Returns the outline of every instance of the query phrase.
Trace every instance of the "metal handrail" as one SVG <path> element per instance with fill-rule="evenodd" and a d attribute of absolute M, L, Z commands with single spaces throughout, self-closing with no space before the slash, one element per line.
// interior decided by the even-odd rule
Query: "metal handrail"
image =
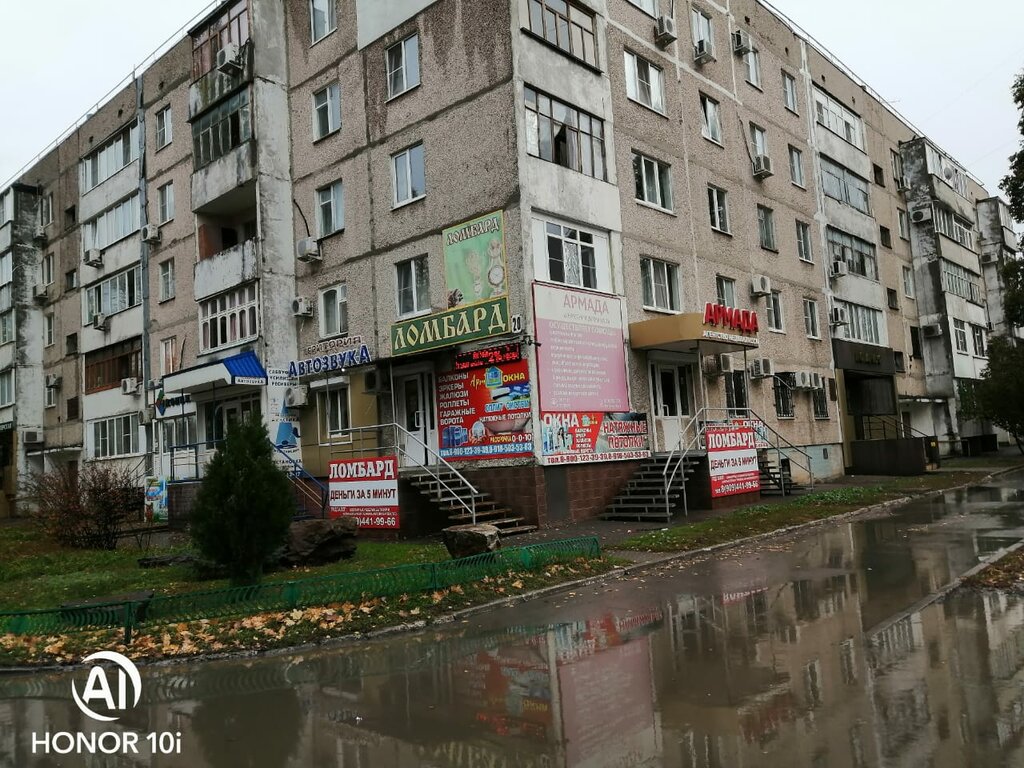
<path fill-rule="evenodd" d="M 881 421 L 883 437 L 887 432 L 886 427 L 892 426 L 898 436 L 916 437 L 928 439 L 932 439 L 935 435 L 929 435 L 904 422 L 894 414 L 878 414 L 874 415 L 864 415 L 860 416 L 862 426 L 872 427 Z M 874 434 L 874 429 L 864 430 L 866 435 L 865 439 L 873 439 L 867 435 Z"/>
<path fill-rule="evenodd" d="M 804 456 L 807 462 L 806 465 L 799 462 L 794 462 L 800 467 L 807 471 L 809 480 L 809 488 L 813 489 L 814 485 L 814 479 L 812 467 L 812 459 L 809 453 L 805 450 L 793 444 L 776 430 L 768 425 L 766 421 L 751 409 L 746 409 L 751 417 L 755 418 L 763 424 L 765 428 L 775 436 L 778 442 L 784 443 L 789 450 L 794 451 Z M 781 462 L 782 452 L 780 445 L 776 444 L 775 448 L 779 462 L 780 479 L 782 479 L 782 466 Z M 792 462 L 792 456 L 787 455 L 787 457 Z M 783 491 L 785 494 L 785 489 L 783 486 Z"/>
<path fill-rule="evenodd" d="M 694 416 L 690 417 L 681 431 L 679 441 L 670 453 L 663 470 L 663 477 L 665 500 L 666 516 L 671 517 L 671 506 L 670 493 L 672 484 L 689 451 L 698 445 L 703 432 L 703 421 L 699 418 L 707 409 L 702 407 Z M 688 500 L 684 475 L 682 492 L 684 515 L 688 517 Z M 692 439 L 687 440 L 684 446 L 684 439 L 689 431 L 690 427 L 696 425 Z M 677 448 L 679 452 L 679 457 L 675 462 L 671 475 L 668 475 L 669 466 L 673 464 L 673 459 Z"/>
<path fill-rule="evenodd" d="M 268 441 L 274 450 L 288 461 L 292 468 L 287 473 L 293 485 L 306 499 L 319 505 L 321 516 L 325 516 L 328 498 L 328 487 L 310 473 L 297 461 L 272 441 Z M 299 481 L 311 481 L 319 490 L 319 498 L 305 483 Z"/>

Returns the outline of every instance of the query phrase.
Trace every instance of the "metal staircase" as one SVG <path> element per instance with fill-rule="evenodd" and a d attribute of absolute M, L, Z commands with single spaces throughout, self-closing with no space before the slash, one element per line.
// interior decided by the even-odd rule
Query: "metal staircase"
<path fill-rule="evenodd" d="M 680 503 L 685 492 L 685 480 L 695 472 L 702 459 L 697 454 L 684 457 L 680 470 L 667 481 L 667 469 L 672 458 L 672 454 L 657 454 L 641 464 L 625 486 L 600 517 L 605 520 L 670 521 L 675 509 Z"/>
<path fill-rule="evenodd" d="M 438 468 L 431 470 L 424 468 L 404 469 L 401 477 L 410 481 L 420 494 L 429 500 L 445 513 L 452 525 L 475 523 L 484 523 L 496 526 L 502 537 L 536 531 L 538 526 L 527 523 L 525 518 L 517 515 L 509 508 L 486 493 L 477 489 L 467 482 L 460 482 L 461 475 L 452 469 Z"/>
<path fill-rule="evenodd" d="M 326 517 L 328 494 L 327 486 L 305 470 L 303 466 L 277 446 L 271 443 L 278 456 L 283 458 L 284 469 L 291 484 L 296 502 L 296 511 L 294 516 L 296 520 Z"/>
<path fill-rule="evenodd" d="M 788 458 L 779 462 L 771 456 L 771 451 L 764 449 L 758 452 L 758 462 L 760 473 L 761 496 L 787 496 L 806 490 L 805 486 L 794 481 L 792 475 Z"/>

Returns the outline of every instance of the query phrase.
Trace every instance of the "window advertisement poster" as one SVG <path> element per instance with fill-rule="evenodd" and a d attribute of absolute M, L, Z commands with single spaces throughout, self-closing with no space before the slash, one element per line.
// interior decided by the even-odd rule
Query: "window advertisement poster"
<path fill-rule="evenodd" d="M 329 486 L 329 514 L 331 518 L 354 517 L 361 528 L 386 529 L 399 529 L 399 507 L 397 457 L 393 456 L 335 460 L 330 462 L 328 478 Z"/>
<path fill-rule="evenodd" d="M 535 283 L 534 290 L 540 405 L 541 411 L 591 413 L 626 412 L 630 410 L 627 384 L 622 303 L 621 298 Z"/>
<path fill-rule="evenodd" d="M 166 522 L 168 518 L 168 494 L 166 478 L 162 476 L 147 476 L 145 480 L 145 504 L 147 508 L 147 520 L 153 522 Z"/>
<path fill-rule="evenodd" d="M 750 426 L 706 426 L 705 433 L 705 440 L 709 462 L 711 485 L 711 494 L 713 498 L 756 492 L 760 490 L 760 474 L 757 457 L 757 435 Z"/>
<path fill-rule="evenodd" d="M 497 211 L 447 229 L 443 233 L 443 249 L 448 309 L 507 295 L 507 278 L 505 252 L 503 211 Z"/>
<path fill-rule="evenodd" d="M 437 376 L 437 413 L 439 421 L 439 452 L 444 459 L 468 459 L 525 456 L 533 455 L 533 436 L 531 422 L 531 390 L 529 380 L 528 362 L 522 359 L 517 361 L 450 372 Z"/>
<path fill-rule="evenodd" d="M 643 459 L 650 457 L 649 432 L 647 414 L 631 412 L 604 413 L 598 412 L 541 412 L 542 425 L 541 429 L 543 462 L 548 465 Z"/>
<path fill-rule="evenodd" d="M 282 368 L 267 368 L 268 388 L 269 421 L 268 430 L 276 449 L 273 456 L 276 464 L 286 471 L 292 470 L 301 465 L 299 410 L 287 406 L 287 395 L 290 388 L 299 386 L 298 379 L 289 375 L 289 370 Z"/>

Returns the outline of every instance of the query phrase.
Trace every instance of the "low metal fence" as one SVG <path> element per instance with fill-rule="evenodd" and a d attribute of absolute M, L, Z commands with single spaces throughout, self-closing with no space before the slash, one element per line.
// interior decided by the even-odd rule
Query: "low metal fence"
<path fill-rule="evenodd" d="M 255 585 L 159 596 L 143 601 L 127 601 L 52 609 L 0 612 L 0 634 L 42 635 L 83 630 L 123 628 L 126 644 L 136 629 L 142 627 L 308 607 L 443 589 L 459 584 L 477 581 L 512 570 L 538 570 L 551 564 L 581 557 L 600 557 L 600 546 L 597 537 L 579 537 L 518 547 L 503 548 L 494 552 L 440 562 L 403 565 L 380 569 L 333 574 L 297 580 L 267 582 Z"/>

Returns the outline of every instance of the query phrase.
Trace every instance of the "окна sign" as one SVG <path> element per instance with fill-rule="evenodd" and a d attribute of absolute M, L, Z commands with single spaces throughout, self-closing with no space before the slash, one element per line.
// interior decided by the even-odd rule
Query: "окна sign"
<path fill-rule="evenodd" d="M 508 333 L 509 323 L 507 299 L 503 297 L 393 324 L 391 328 L 392 355 L 397 356 L 416 353 Z"/>
<path fill-rule="evenodd" d="M 331 461 L 329 468 L 329 508 L 331 517 L 353 517 L 360 527 L 394 529 L 399 527 L 398 513 L 399 509 L 398 492 L 397 459 L 394 455 L 365 459 L 348 459 Z"/>
<path fill-rule="evenodd" d="M 760 490 L 760 475 L 757 458 L 757 436 L 753 428 L 736 426 L 708 426 L 705 430 L 705 440 L 709 462 L 712 497 L 717 498 L 732 495 L 756 492 Z"/>

